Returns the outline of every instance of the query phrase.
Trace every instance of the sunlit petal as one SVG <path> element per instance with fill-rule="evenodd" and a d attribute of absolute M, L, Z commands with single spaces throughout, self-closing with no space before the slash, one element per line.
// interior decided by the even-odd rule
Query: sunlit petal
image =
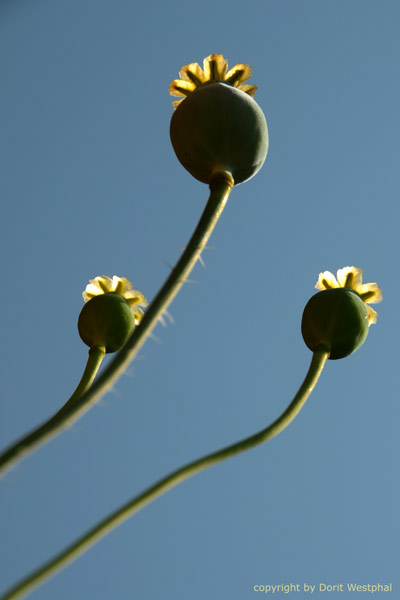
<path fill-rule="evenodd" d="M 95 285 L 96 284 L 89 283 L 86 288 L 85 291 L 85 293 L 91 296 L 95 296 L 104 293 L 99 286 Z"/>
<path fill-rule="evenodd" d="M 315 286 L 315 288 L 319 290 L 323 290 L 335 288 L 340 287 L 335 277 L 331 272 L 327 271 L 320 273 L 319 276 L 318 280 Z"/>
<path fill-rule="evenodd" d="M 375 304 L 380 303 L 383 299 L 381 290 L 376 283 L 365 284 L 359 285 L 356 291 L 360 295 L 364 302 Z"/>
<path fill-rule="evenodd" d="M 196 85 L 193 82 L 181 80 L 172 80 L 169 90 L 170 94 L 174 96 L 186 96 L 196 89 Z"/>
<path fill-rule="evenodd" d="M 242 83 L 246 81 L 250 78 L 252 74 L 252 70 L 248 64 L 237 64 L 232 68 L 230 69 L 226 75 L 225 80 L 228 83 L 232 85 L 237 86 Z"/>
<path fill-rule="evenodd" d="M 363 270 L 352 266 L 350 267 L 344 267 L 337 271 L 337 280 L 340 287 L 345 287 L 357 290 L 357 287 L 362 283 Z"/>
<path fill-rule="evenodd" d="M 97 293 L 90 292 L 84 291 L 82 294 L 85 304 L 87 302 L 94 297 L 101 294 L 102 292 L 98 290 Z"/>
<path fill-rule="evenodd" d="M 191 63 L 183 67 L 179 73 L 180 78 L 183 80 L 188 81 L 192 83 L 197 87 L 199 86 L 207 80 L 207 78 L 203 70 L 198 63 Z"/>
<path fill-rule="evenodd" d="M 122 277 L 113 276 L 113 291 L 114 291 L 125 297 L 125 294 L 129 292 L 129 291 L 133 289 L 131 282 L 127 279 L 123 277 L 121 278 Z"/>
<path fill-rule="evenodd" d="M 105 293 L 112 291 L 113 291 L 113 282 L 112 278 L 103 275 L 96 278 L 96 281 L 99 288 Z"/>
<path fill-rule="evenodd" d="M 146 299 L 143 294 L 137 290 L 130 290 L 126 292 L 125 291 L 124 297 L 131 306 L 133 306 L 137 304 L 139 304 L 143 306 L 147 306 L 148 303 Z"/>
<path fill-rule="evenodd" d="M 247 84 L 243 84 L 238 86 L 238 89 L 246 93 L 252 97 L 254 97 L 254 95 L 258 88 L 257 85 Z"/>
<path fill-rule="evenodd" d="M 204 59 L 203 63 L 205 78 L 206 81 L 214 80 L 217 81 L 224 81 L 226 72 L 228 67 L 228 62 L 224 58 L 222 54 L 212 54 Z"/>
<path fill-rule="evenodd" d="M 369 327 L 371 324 L 375 324 L 377 323 L 378 313 L 367 304 L 366 308 L 367 308 L 368 313 L 368 317 Z"/>

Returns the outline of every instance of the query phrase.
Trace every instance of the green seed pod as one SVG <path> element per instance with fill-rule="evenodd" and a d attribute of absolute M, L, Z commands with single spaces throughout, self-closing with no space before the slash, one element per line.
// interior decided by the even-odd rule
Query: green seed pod
<path fill-rule="evenodd" d="M 107 353 L 112 353 L 120 349 L 126 342 L 135 327 L 135 315 L 130 306 L 123 296 L 118 293 L 113 292 L 109 292 L 94 297 L 87 302 L 83 307 L 78 320 L 78 329 L 81 339 L 90 347 L 105 347 Z"/>
<path fill-rule="evenodd" d="M 330 353 L 329 359 L 338 359 L 343 358 L 351 354 L 361 346 L 367 337 L 369 329 L 368 310 L 360 296 L 350 288 L 337 288 L 322 291 L 313 296 L 309 301 L 304 309 L 301 328 L 304 341 L 310 350 L 315 351 L 320 347 L 325 347 Z"/>
<path fill-rule="evenodd" d="M 255 175 L 264 163 L 268 149 L 268 133 L 266 119 L 261 109 L 249 94 L 221 81 L 210 81 L 197 88 L 177 106 L 171 120 L 170 131 L 171 141 L 178 159 L 185 168 L 197 179 L 208 184 L 214 172 L 227 171 L 232 174 L 235 184 L 242 183 Z"/>

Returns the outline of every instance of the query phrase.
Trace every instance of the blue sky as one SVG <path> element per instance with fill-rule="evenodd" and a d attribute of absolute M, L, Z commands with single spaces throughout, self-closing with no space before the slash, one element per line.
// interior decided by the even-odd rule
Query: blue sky
<path fill-rule="evenodd" d="M 174 468 L 264 427 L 280 414 L 296 392 L 312 358 L 300 335 L 301 314 L 320 272 L 352 265 L 364 268 L 365 282 L 378 281 L 385 299 L 377 308 L 380 317 L 360 351 L 345 360 L 329 361 L 314 393 L 290 428 L 268 444 L 204 472 L 153 503 L 31 596 L 35 600 L 82 598 L 252 599 L 255 584 L 390 583 L 398 590 L 399 483 L 397 466 L 399 403 L 397 344 L 399 287 L 397 279 L 399 207 L 398 149 L 400 88 L 398 73 L 400 5 L 395 0 L 271 1 L 148 2 L 89 0 L 3 0 L 0 5 L 1 103 L 1 187 L 3 228 L 0 245 L 3 267 L 0 432 L 2 448 L 52 414 L 64 403 L 80 378 L 88 353 L 75 328 L 87 280 L 101 274 L 127 276 L 151 301 L 196 225 L 208 195 L 207 187 L 192 178 L 178 163 L 168 138 L 172 109 L 168 88 L 182 66 L 215 52 L 224 54 L 231 66 L 240 61 L 252 65 L 257 101 L 266 114 L 271 146 L 264 167 L 252 180 L 235 188 L 203 258 L 207 268 L 198 267 L 171 307 L 175 325 L 158 326 L 133 365 L 101 403 L 72 428 L 19 465 L 0 482 L 1 591 L 46 560 L 111 511 Z M 332 593 L 329 598 L 346 598 L 350 593 Z"/>

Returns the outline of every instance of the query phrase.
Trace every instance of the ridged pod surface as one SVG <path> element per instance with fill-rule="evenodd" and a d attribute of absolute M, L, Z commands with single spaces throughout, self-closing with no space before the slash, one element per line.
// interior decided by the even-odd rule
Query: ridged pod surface
<path fill-rule="evenodd" d="M 235 184 L 242 183 L 255 175 L 264 163 L 268 149 L 268 131 L 265 117 L 260 107 L 248 94 L 226 83 L 212 81 L 199 87 L 180 103 L 172 116 L 170 130 L 171 141 L 178 159 L 185 168 L 197 179 L 208 184 L 212 174 L 218 171 L 227 171 L 232 174 Z"/>
<path fill-rule="evenodd" d="M 330 359 L 339 359 L 348 356 L 360 347 L 366 339 L 369 330 L 368 313 L 366 306 L 360 296 L 350 288 L 336 288 L 322 291 L 311 297 L 304 310 L 302 321 L 302 333 L 304 341 L 310 350 L 315 351 L 322 346 L 330 350 Z"/>

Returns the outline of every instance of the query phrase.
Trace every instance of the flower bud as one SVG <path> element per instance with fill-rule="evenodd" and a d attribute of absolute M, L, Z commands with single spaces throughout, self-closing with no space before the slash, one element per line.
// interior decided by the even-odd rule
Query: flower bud
<path fill-rule="evenodd" d="M 125 344 L 135 327 L 135 315 L 126 299 L 118 293 L 114 292 L 108 292 L 93 297 L 84 305 L 78 319 L 78 328 L 81 339 L 90 347 L 105 347 L 108 354 L 117 351 Z"/>
<path fill-rule="evenodd" d="M 308 348 L 314 352 L 319 349 L 325 348 L 330 354 L 329 359 L 339 359 L 350 355 L 360 347 L 366 339 L 369 329 L 369 319 L 367 307 L 358 293 L 348 288 L 337 288 L 333 289 L 327 289 L 318 293 L 311 298 L 304 309 L 301 326 L 303 338 Z"/>
<path fill-rule="evenodd" d="M 197 179 L 208 184 L 213 173 L 226 170 L 232 174 L 235 184 L 243 182 L 255 175 L 264 163 L 268 149 L 268 133 L 266 119 L 261 109 L 251 96 L 235 87 L 219 81 L 212 81 L 204 84 L 189 95 L 184 101 L 180 103 L 172 116 L 170 130 L 171 141 L 177 157 L 183 166 Z"/>

